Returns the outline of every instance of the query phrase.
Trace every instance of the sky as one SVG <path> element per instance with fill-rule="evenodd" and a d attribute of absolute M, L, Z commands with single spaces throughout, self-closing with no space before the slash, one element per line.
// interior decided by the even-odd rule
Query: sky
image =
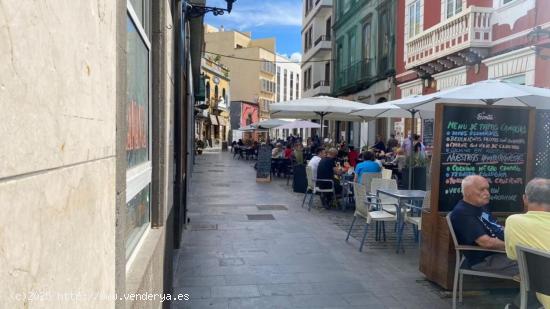
<path fill-rule="evenodd" d="M 301 17 L 302 7 L 301 0 L 277 0 L 273 1 L 259 0 L 238 0 L 234 2 L 231 14 L 227 14 L 216 16 L 210 13 L 205 17 L 205 22 L 216 27 L 223 26 L 227 30 L 233 29 L 246 32 L 252 32 L 253 39 L 276 37 L 276 52 L 299 61 L 301 58 L 301 25 L 302 21 Z M 225 0 L 207 0 L 207 6 L 214 6 L 224 8 L 228 7 Z"/>

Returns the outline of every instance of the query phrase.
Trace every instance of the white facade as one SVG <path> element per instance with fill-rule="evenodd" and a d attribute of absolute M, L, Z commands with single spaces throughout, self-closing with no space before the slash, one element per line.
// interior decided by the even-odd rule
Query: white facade
<path fill-rule="evenodd" d="M 302 37 L 302 51 L 303 55 L 301 68 L 302 72 L 302 77 L 301 87 L 304 97 L 309 97 L 321 95 L 327 95 L 331 93 L 330 87 L 331 73 L 332 67 L 330 59 L 332 54 L 331 50 L 332 7 L 332 0 L 303 0 Z"/>
<path fill-rule="evenodd" d="M 282 102 L 301 98 L 301 86 L 302 77 L 300 65 L 281 55 L 276 55 L 276 102 Z"/>

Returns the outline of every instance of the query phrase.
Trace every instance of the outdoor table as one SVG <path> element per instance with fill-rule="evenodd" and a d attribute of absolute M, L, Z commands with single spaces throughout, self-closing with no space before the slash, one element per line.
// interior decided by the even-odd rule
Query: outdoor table
<path fill-rule="evenodd" d="M 426 194 L 426 191 L 418 190 L 403 190 L 381 189 L 377 189 L 377 198 L 380 194 L 384 194 L 397 199 L 398 203 L 396 209 L 398 235 L 396 253 L 399 253 L 400 248 L 404 252 L 402 245 L 403 219 L 402 210 L 405 206 L 405 201 L 409 201 L 413 202 L 418 201 L 422 202 Z"/>

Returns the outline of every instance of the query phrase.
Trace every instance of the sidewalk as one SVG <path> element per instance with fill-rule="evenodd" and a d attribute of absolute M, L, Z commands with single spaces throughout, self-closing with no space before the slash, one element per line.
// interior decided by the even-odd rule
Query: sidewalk
<path fill-rule="evenodd" d="M 294 193 L 282 178 L 267 184 L 256 184 L 252 161 L 232 160 L 232 153 L 206 153 L 197 157 L 190 193 L 189 215 L 191 222 L 184 234 L 182 248 L 176 254 L 174 281 L 174 293 L 186 293 L 190 295 L 190 301 L 171 304 L 173 308 L 450 308 L 451 300 L 448 293 L 426 281 L 418 269 L 418 249 L 409 226 L 405 235 L 405 254 L 396 254 L 394 233 L 391 227 L 387 228 L 387 243 L 375 242 L 372 229 L 362 253 L 358 251 L 363 225 L 357 223 L 349 242 L 344 241 L 353 213 L 348 212 L 301 208 L 303 194 Z M 476 297 L 465 297 L 465 308 L 502 308 L 509 301 L 510 293 L 489 295 L 487 291 Z"/>

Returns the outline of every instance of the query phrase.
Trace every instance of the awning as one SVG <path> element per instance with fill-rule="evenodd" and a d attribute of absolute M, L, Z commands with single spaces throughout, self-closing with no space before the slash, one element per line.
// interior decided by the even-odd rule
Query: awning
<path fill-rule="evenodd" d="M 217 125 L 215 126 L 219 125 L 218 120 L 216 115 L 210 115 L 211 124 L 213 125 Z"/>

